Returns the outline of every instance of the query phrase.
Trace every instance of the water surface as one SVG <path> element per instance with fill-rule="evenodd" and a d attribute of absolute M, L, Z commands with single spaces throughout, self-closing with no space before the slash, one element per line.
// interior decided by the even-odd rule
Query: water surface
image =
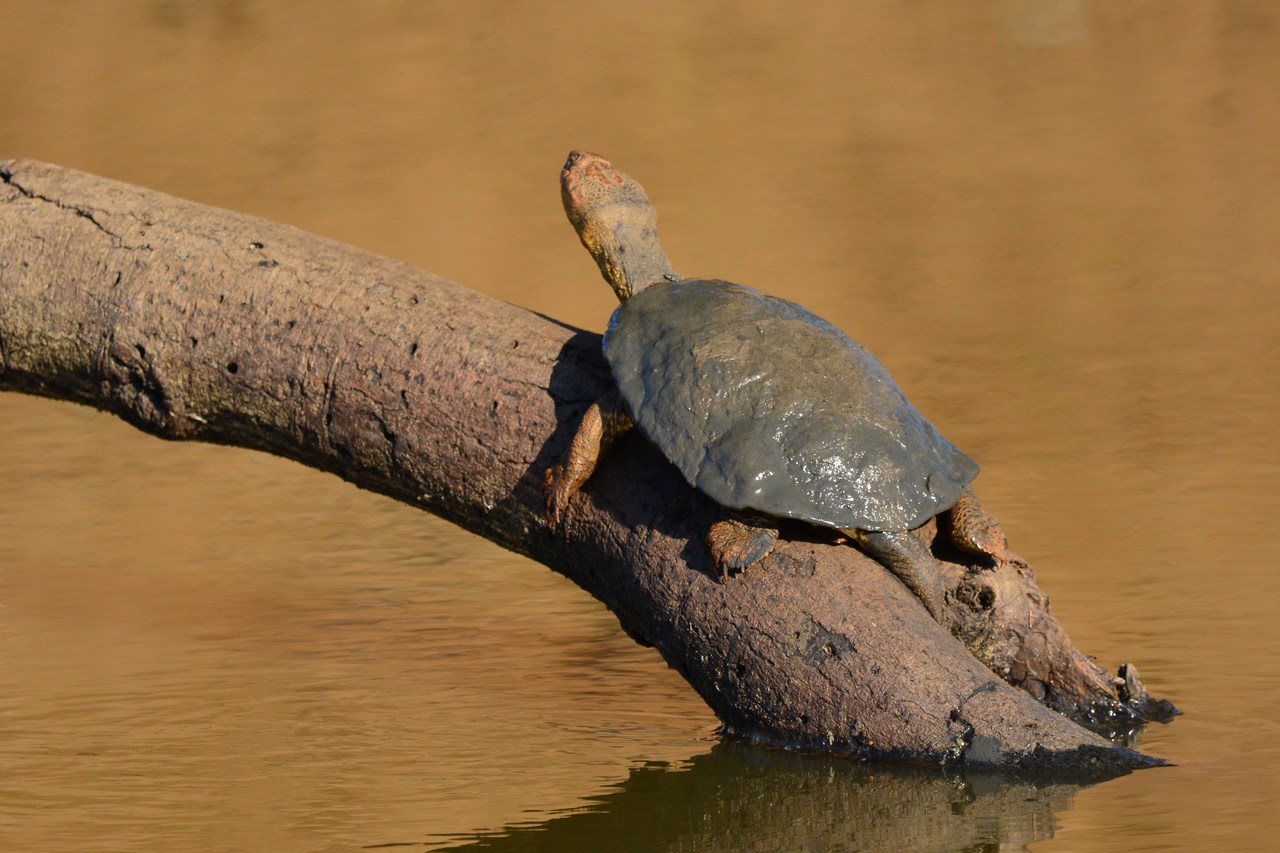
<path fill-rule="evenodd" d="M 1280 278 L 1280 6 L 1236 0 L 1106 4 L 1070 0 L 840 4 L 337 3 L 151 0 L 79 5 L 13 0 L 0 30 L 0 157 L 30 156 L 286 222 L 389 255 L 579 326 L 602 329 L 614 300 L 561 214 L 556 173 L 570 147 L 600 150 L 642 181 L 657 201 L 669 254 L 682 273 L 732 278 L 805 303 L 872 347 L 918 406 L 984 466 L 978 489 L 1039 575 L 1076 642 L 1110 668 L 1127 659 L 1187 714 L 1143 734 L 1142 747 L 1179 763 L 1082 791 L 1004 786 L 766 754 L 719 742 L 711 714 L 652 651 L 635 647 L 601 607 L 562 578 L 431 517 L 296 465 L 243 450 L 161 443 L 91 410 L 9 394 L 0 396 L 0 836 L 7 849 L 350 849 L 382 843 L 441 849 L 888 849 L 908 838 L 915 848 L 1259 850 L 1280 831 L 1278 577 L 1269 528 L 1279 508 Z"/>

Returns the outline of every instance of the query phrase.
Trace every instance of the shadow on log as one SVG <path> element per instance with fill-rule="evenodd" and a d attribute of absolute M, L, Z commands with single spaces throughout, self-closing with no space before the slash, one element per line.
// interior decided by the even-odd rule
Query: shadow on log
<path fill-rule="evenodd" d="M 734 734 L 788 747 L 920 762 L 1106 776 L 1160 762 L 1108 741 L 1070 721 L 1134 724 L 1172 712 L 1171 706 L 1151 700 L 1132 669 L 1113 679 L 1073 647 L 1020 558 L 996 571 L 968 573 L 956 554 L 938 553 L 950 575 L 943 629 L 881 565 L 806 528 L 783 530 L 783 542 L 761 566 L 722 584 L 702 547 L 703 533 L 719 512 L 636 434 L 626 436 L 570 507 L 564 529 L 554 537 L 540 523 L 542 472 L 560 456 L 582 412 L 610 384 L 596 334 L 576 330 L 400 263 L 290 228 L 34 161 L 0 161 L 0 388 L 71 400 L 109 411 L 161 438 L 233 444 L 289 457 L 434 513 L 565 574 L 609 607 L 632 638 L 654 647 L 686 678 Z"/>

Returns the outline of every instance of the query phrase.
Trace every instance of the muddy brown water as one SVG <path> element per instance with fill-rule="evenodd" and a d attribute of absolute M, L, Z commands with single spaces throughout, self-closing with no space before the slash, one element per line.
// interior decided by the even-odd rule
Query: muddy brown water
<path fill-rule="evenodd" d="M 1280 6 L 1269 2 L 1088 3 L 1081 0 L 770 4 L 408 2 L 346 3 L 150 0 L 83 5 L 11 0 L 0 28 L 0 157 L 30 156 L 298 225 L 414 264 L 579 326 L 602 329 L 613 299 L 561 215 L 555 177 L 571 146 L 602 151 L 641 180 L 658 202 L 670 257 L 684 273 L 729 277 L 806 303 L 879 353 L 917 405 L 985 466 L 978 488 L 1037 572 L 1077 642 L 1109 667 L 1134 660 L 1153 691 L 1176 701 L 1186 715 L 1142 734 L 1141 747 L 1178 763 L 1083 790 L 942 777 L 754 750 L 717 738 L 713 716 L 654 653 L 633 645 L 597 603 L 551 572 L 419 512 L 294 464 L 241 450 L 161 443 L 93 410 L 0 393 L 0 844 L 6 849 L 344 849 L 401 844 L 417 849 L 684 850 L 800 849 L 1258 850 L 1280 845 L 1280 619 L 1273 523 L 1280 505 L 1280 346 Z"/>

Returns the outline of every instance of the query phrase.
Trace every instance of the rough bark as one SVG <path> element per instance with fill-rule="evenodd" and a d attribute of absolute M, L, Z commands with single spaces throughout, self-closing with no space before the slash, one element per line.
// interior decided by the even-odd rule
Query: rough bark
<path fill-rule="evenodd" d="M 809 528 L 783 528 L 784 541 L 763 565 L 725 584 L 718 581 L 701 542 L 718 509 L 688 486 L 640 435 L 627 435 L 571 506 L 563 530 L 552 536 L 540 522 L 542 472 L 561 455 L 580 414 L 610 383 L 595 334 L 568 327 L 402 264 L 283 226 L 42 163 L 0 162 L 0 387 L 93 405 L 163 438 L 234 444 L 289 457 L 435 513 L 565 574 L 610 607 L 631 637 L 653 646 L 689 681 L 733 733 L 787 746 L 925 762 L 1111 773 L 1153 763 L 1078 726 L 1049 707 L 1083 720 L 1138 721 L 1161 705 L 1151 702 L 1135 677 L 1113 680 L 1072 647 L 1021 559 L 998 571 L 971 572 L 951 561 L 944 631 L 894 577 L 853 549 Z"/>

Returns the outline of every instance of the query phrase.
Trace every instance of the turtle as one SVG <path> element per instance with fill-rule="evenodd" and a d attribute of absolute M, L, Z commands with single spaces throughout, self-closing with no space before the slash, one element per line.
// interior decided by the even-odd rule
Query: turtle
<path fill-rule="evenodd" d="M 1007 540 L 997 520 L 983 509 L 970 485 L 980 470 L 974 459 L 951 443 L 910 403 L 879 359 L 839 328 L 797 304 L 739 284 L 717 279 L 685 278 L 675 272 L 658 237 L 656 211 L 641 185 L 600 155 L 573 150 L 561 171 L 562 199 L 567 216 L 621 303 L 611 316 L 601 347 L 616 385 L 587 409 L 562 461 L 546 470 L 544 521 L 553 532 L 562 522 L 571 499 L 620 436 L 635 426 L 699 490 L 723 507 L 725 515 L 711 526 L 705 541 L 714 564 L 724 580 L 762 560 L 777 543 L 779 518 L 835 529 L 896 575 L 940 622 L 945 593 L 938 565 L 926 544 L 912 532 L 938 515 L 953 544 L 991 566 L 1007 562 Z"/>

